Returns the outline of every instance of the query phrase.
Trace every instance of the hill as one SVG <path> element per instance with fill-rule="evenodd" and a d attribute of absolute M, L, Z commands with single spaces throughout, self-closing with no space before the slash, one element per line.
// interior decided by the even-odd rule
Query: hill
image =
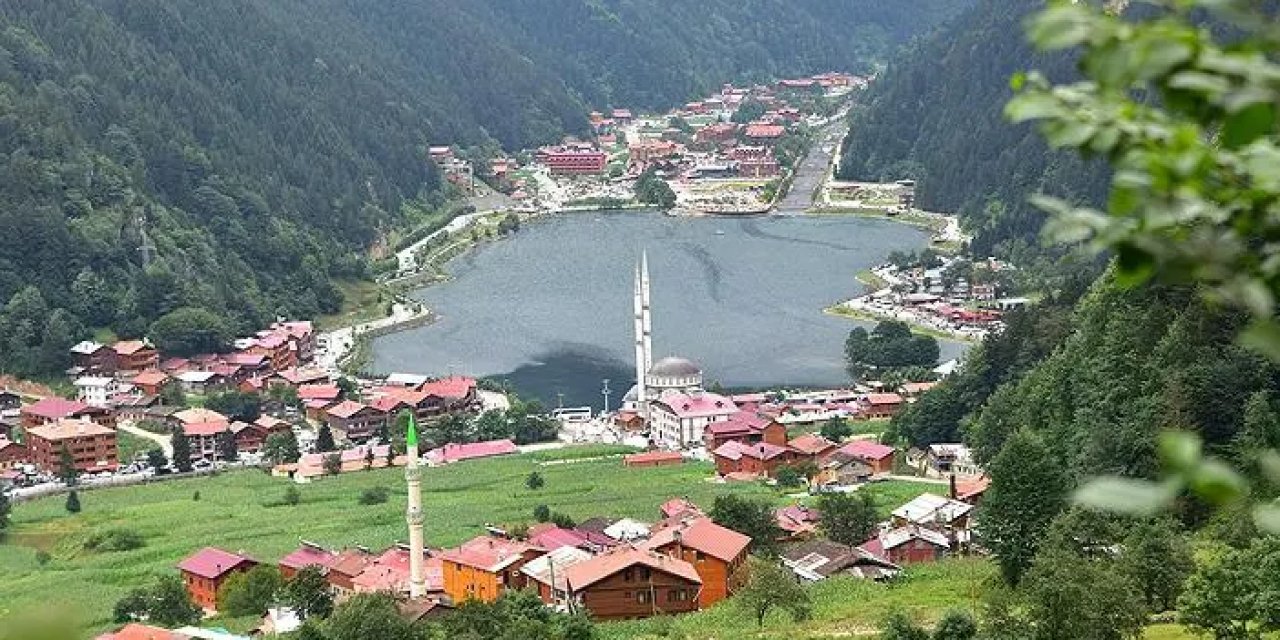
<path fill-rule="evenodd" d="M 1102 202 L 1109 173 L 1102 164 L 1086 164 L 1070 153 L 1051 153 L 1032 126 L 1013 126 L 1002 117 L 1003 106 L 1012 95 L 1008 81 L 1017 72 L 1037 68 L 1051 78 L 1071 77 L 1075 62 L 1069 54 L 1045 56 L 1032 49 L 1023 36 L 1022 21 L 1044 2 L 1037 0 L 982 0 L 952 22 L 919 41 L 884 72 L 855 111 L 851 131 L 845 140 L 838 172 L 841 178 L 879 181 L 916 178 L 918 205 L 927 210 L 958 212 L 975 237 L 972 246 L 975 255 L 1005 255 L 1024 264 L 1042 252 L 1035 240 L 1045 217 L 1026 202 L 1037 191 L 1085 201 Z"/>
<path fill-rule="evenodd" d="M 52 0 L 0 3 L 0 229 L 0 302 L 9 302 L 0 318 L 6 372 L 31 376 L 63 369 L 66 347 L 101 327 L 123 336 L 141 336 L 155 320 L 186 306 L 209 311 L 201 327 L 221 335 L 251 331 L 278 314 L 305 317 L 336 311 L 343 296 L 332 280 L 368 278 L 367 249 L 390 228 L 405 224 L 404 204 L 441 205 L 441 180 L 424 158 L 431 143 L 515 149 L 586 131 L 588 106 L 668 107 L 724 81 L 830 69 L 867 68 L 897 42 L 946 18 L 967 0 L 915 0 L 885 8 L 869 0 L 842 3 L 720 0 L 684 7 L 651 0 L 478 2 L 314 0 L 200 2 L 196 0 Z M 153 245 L 151 264 L 143 266 L 143 244 Z"/>

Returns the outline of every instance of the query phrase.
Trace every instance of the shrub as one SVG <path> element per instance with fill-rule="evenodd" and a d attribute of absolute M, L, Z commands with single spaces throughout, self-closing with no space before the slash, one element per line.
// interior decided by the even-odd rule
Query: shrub
<path fill-rule="evenodd" d="M 383 486 L 377 486 L 375 487 L 367 488 L 362 491 L 358 499 L 359 505 L 371 505 L 382 504 L 388 501 L 389 490 Z"/>
<path fill-rule="evenodd" d="M 110 529 L 92 535 L 85 541 L 84 548 L 88 550 L 106 552 L 126 551 L 141 548 L 146 544 L 142 535 L 133 530 L 121 529 Z"/>
<path fill-rule="evenodd" d="M 551 512 L 549 507 L 544 504 L 538 504 L 533 510 L 533 516 L 537 522 L 547 522 L 551 520 Z"/>

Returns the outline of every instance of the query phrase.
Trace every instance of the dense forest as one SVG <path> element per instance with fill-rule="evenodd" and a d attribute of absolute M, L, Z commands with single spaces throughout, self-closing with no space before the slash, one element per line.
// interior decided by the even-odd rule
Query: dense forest
<path fill-rule="evenodd" d="M 839 173 L 845 179 L 886 180 L 916 178 L 918 205 L 927 210 L 958 212 L 974 237 L 972 247 L 975 255 L 1001 255 L 1025 264 L 1042 252 L 1036 238 L 1045 216 L 1026 202 L 1029 196 L 1040 191 L 1071 199 L 1101 202 L 1109 175 L 1103 163 L 1086 163 L 1071 153 L 1051 153 L 1032 126 L 1013 126 L 1003 117 L 1003 106 L 1012 95 L 1008 81 L 1017 72 L 1037 68 L 1053 79 L 1073 76 L 1075 63 L 1071 55 L 1041 55 L 1024 40 L 1022 23 L 1031 12 L 1045 4 L 1040 0 L 983 0 L 948 26 L 921 40 L 891 64 L 855 111 L 851 130 L 844 143 Z"/>
<path fill-rule="evenodd" d="M 0 372 L 36 375 L 65 367 L 67 347 L 101 327 L 123 336 L 143 336 L 155 321 L 181 310 L 168 324 L 198 323 L 218 335 L 250 331 L 278 314 L 307 317 L 337 309 L 343 299 L 334 279 L 369 277 L 366 248 L 403 220 L 403 205 L 416 198 L 439 204 L 441 180 L 424 160 L 428 144 L 517 149 L 584 132 L 590 107 L 670 107 L 724 82 L 833 69 L 867 69 L 896 43 L 965 7 L 966 0 L 916 0 L 887 7 L 865 0 L 843 3 L 722 0 L 685 6 L 648 0 L 484 2 L 312 0 L 199 2 L 195 0 L 0 0 L 0 229 Z"/>

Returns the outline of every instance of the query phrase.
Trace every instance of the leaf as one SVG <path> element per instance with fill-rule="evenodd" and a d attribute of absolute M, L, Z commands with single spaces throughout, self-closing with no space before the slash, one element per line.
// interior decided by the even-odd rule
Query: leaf
<path fill-rule="evenodd" d="M 1237 472 L 1219 460 L 1211 459 L 1204 461 L 1191 476 L 1189 484 L 1191 489 L 1199 496 L 1212 502 L 1221 503 L 1243 496 L 1247 489 L 1247 483 Z"/>
<path fill-rule="evenodd" d="M 1170 77 L 1167 85 L 1172 88 L 1203 94 L 1212 98 L 1216 98 L 1226 93 L 1231 87 L 1230 81 L 1221 76 L 1205 72 L 1188 70 L 1179 72 Z"/>
<path fill-rule="evenodd" d="M 1130 288 L 1146 282 L 1154 275 L 1156 268 L 1155 258 L 1148 252 L 1135 246 L 1129 242 L 1122 242 L 1116 248 L 1117 261 L 1116 283 L 1121 287 Z"/>
<path fill-rule="evenodd" d="M 1094 478 L 1087 482 L 1074 493 L 1074 500 L 1077 504 L 1092 509 L 1142 517 L 1149 517 L 1169 505 L 1177 494 L 1179 485 L 1175 480 L 1162 483 L 1112 476 Z"/>
<path fill-rule="evenodd" d="M 1254 508 L 1253 513 L 1253 518 L 1256 525 L 1263 530 L 1273 534 L 1280 534 L 1280 505 L 1274 504 L 1267 505 L 1261 505 Z"/>
<path fill-rule="evenodd" d="M 1280 484 L 1280 453 L 1273 450 L 1268 450 L 1261 453 L 1258 460 L 1259 465 L 1269 481 Z"/>
<path fill-rule="evenodd" d="M 1224 146 L 1231 149 L 1236 149 L 1242 147 L 1255 140 L 1270 133 L 1274 127 L 1275 121 L 1275 113 L 1273 105 L 1265 103 L 1256 103 L 1244 108 L 1237 112 L 1227 117 L 1223 125 L 1220 139 Z"/>
<path fill-rule="evenodd" d="M 1202 448 L 1200 438 L 1193 434 L 1185 431 L 1167 431 L 1160 435 L 1158 443 L 1159 456 L 1164 465 L 1173 471 L 1184 472 L 1192 469 L 1198 465 L 1202 456 Z"/>
<path fill-rule="evenodd" d="M 1031 120 L 1050 118 L 1061 114 L 1065 111 L 1062 103 L 1052 95 L 1044 92 L 1028 92 L 1017 95 L 1006 104 L 1004 111 L 1005 117 L 1015 123 L 1019 123 Z"/>
<path fill-rule="evenodd" d="M 1280 362 L 1280 325 L 1269 319 L 1259 319 L 1253 323 L 1239 335 L 1239 341 L 1243 346 L 1257 351 L 1273 361 Z"/>

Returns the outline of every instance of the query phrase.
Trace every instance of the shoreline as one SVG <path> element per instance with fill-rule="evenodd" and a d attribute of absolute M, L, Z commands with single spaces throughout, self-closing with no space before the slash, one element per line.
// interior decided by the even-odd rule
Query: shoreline
<path fill-rule="evenodd" d="M 836 303 L 823 309 L 823 314 L 856 321 L 875 322 L 887 320 L 897 320 L 905 323 L 910 329 L 913 334 L 928 336 L 973 346 L 981 344 L 982 338 L 939 330 L 908 319 L 904 319 L 890 314 L 881 314 L 869 312 L 861 309 L 854 309 L 847 306 L 850 300 Z"/>

